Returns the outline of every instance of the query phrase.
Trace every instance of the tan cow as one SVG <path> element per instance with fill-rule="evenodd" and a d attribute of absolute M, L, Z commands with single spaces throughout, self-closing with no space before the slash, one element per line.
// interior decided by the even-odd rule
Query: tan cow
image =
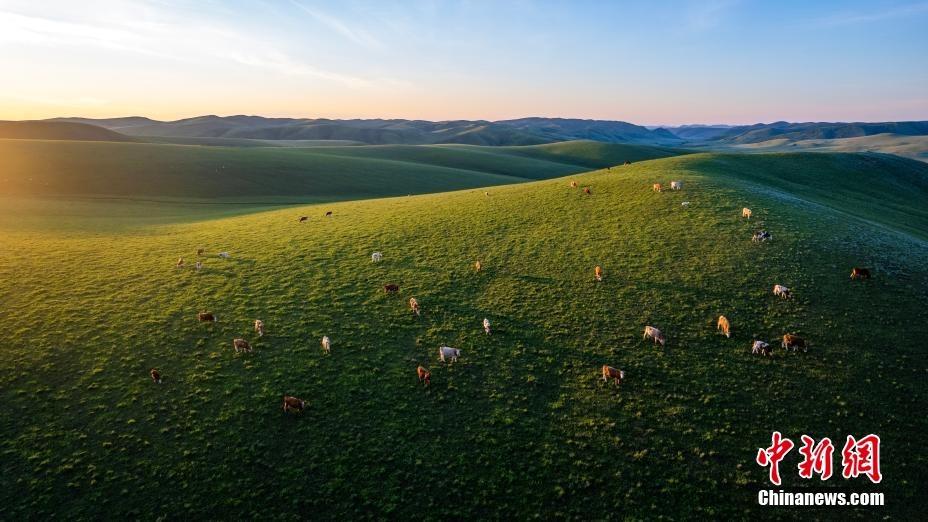
<path fill-rule="evenodd" d="M 252 352 L 253 350 L 252 346 L 244 339 L 237 338 L 233 340 L 233 347 L 236 353 L 243 352 Z"/>
<path fill-rule="evenodd" d="M 182 258 L 179 258 L 176 264 L 177 269 L 178 268 L 182 268 L 183 267 L 185 263 L 184 258 L 180 257 Z"/>
<path fill-rule="evenodd" d="M 330 354 L 331 352 L 331 342 L 329 337 L 327 336 L 323 336 L 321 340 L 321 345 L 323 349 L 326 354 Z"/>
<path fill-rule="evenodd" d="M 265 333 L 265 326 L 263 321 L 259 319 L 254 321 L 254 329 L 258 336 L 262 338 Z"/>
<path fill-rule="evenodd" d="M 482 265 L 481 261 L 477 260 L 474 265 L 476 273 L 482 270 Z"/>
<path fill-rule="evenodd" d="M 286 413 L 292 411 L 290 410 L 301 412 L 305 409 L 306 405 L 306 401 L 299 399 L 295 397 L 283 395 L 283 411 Z"/>
<path fill-rule="evenodd" d="M 782 341 L 781 345 L 784 350 L 789 350 L 791 347 L 794 352 L 801 348 L 803 349 L 803 352 L 807 352 L 808 348 L 808 343 L 802 338 L 796 335 L 790 334 L 785 334 Z"/>
<path fill-rule="evenodd" d="M 431 372 L 420 365 L 417 369 L 417 374 L 419 383 L 424 383 L 426 387 L 430 386 Z"/>
<path fill-rule="evenodd" d="M 859 279 L 870 279 L 871 275 L 869 269 L 856 267 L 852 269 L 850 277 L 852 280 Z"/>
<path fill-rule="evenodd" d="M 664 334 L 657 328 L 652 326 L 646 326 L 644 329 L 643 339 L 647 339 L 649 338 L 653 340 L 655 344 L 659 344 L 664 348 L 666 341 Z"/>
<path fill-rule="evenodd" d="M 773 288 L 773 294 L 782 298 L 785 299 L 792 297 L 792 294 L 790 289 L 782 285 L 776 284 Z"/>
<path fill-rule="evenodd" d="M 570 183 L 570 187 L 573 188 L 578 188 L 578 183 L 575 181 L 571 181 Z"/>
<path fill-rule="evenodd" d="M 662 184 L 660 183 L 654 183 L 652 186 L 652 191 L 657 192 L 662 192 Z"/>
<path fill-rule="evenodd" d="M 618 386 L 625 377 L 625 373 L 623 370 L 619 370 L 605 364 L 602 368 L 602 377 L 604 381 L 608 382 L 609 379 L 613 379 L 615 385 Z"/>
<path fill-rule="evenodd" d="M 750 208 L 744 207 L 742 210 L 742 217 L 750 219 L 752 215 L 752 212 Z"/>
<path fill-rule="evenodd" d="M 420 314 L 420 307 L 418 302 L 416 298 L 415 297 L 411 297 L 409 301 L 409 306 L 413 313 L 414 312 L 418 317 Z"/>
<path fill-rule="evenodd" d="M 594 269 L 594 276 L 596 281 L 600 281 L 600 283 L 603 279 L 603 270 L 601 266 L 597 265 Z"/>
<path fill-rule="evenodd" d="M 730 323 L 728 319 L 724 315 L 720 315 L 718 319 L 717 326 L 717 330 L 721 330 L 724 335 L 728 338 L 731 338 L 730 331 Z"/>

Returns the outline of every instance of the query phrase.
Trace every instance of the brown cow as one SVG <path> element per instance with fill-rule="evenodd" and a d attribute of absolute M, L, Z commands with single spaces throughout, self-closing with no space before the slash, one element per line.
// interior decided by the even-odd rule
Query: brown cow
<path fill-rule="evenodd" d="M 613 379 L 615 385 L 618 386 L 625 377 L 625 372 L 609 366 L 605 364 L 602 368 L 602 377 L 604 381 L 608 382 L 609 379 Z"/>
<path fill-rule="evenodd" d="M 603 279 L 603 270 L 601 266 L 597 265 L 594 269 L 594 276 L 596 281 L 600 281 L 600 283 Z"/>
<path fill-rule="evenodd" d="M 785 334 L 782 341 L 781 345 L 784 350 L 789 350 L 791 347 L 794 352 L 801 348 L 802 348 L 804 353 L 808 351 L 808 343 L 802 338 L 796 335 L 790 334 Z"/>
<path fill-rule="evenodd" d="M 591 195 L 591 187 L 584 187 L 583 192 L 588 195 Z"/>
<path fill-rule="evenodd" d="M 185 262 L 183 258 L 181 258 L 183 257 L 179 258 L 176 264 L 177 269 L 178 268 L 182 268 L 184 266 Z"/>
<path fill-rule="evenodd" d="M 205 250 L 202 248 L 198 248 L 197 251 L 197 256 L 200 256 L 204 254 Z"/>
<path fill-rule="evenodd" d="M 329 217 L 333 215 L 333 213 L 332 211 L 328 211 L 325 213 L 325 217 Z"/>
<path fill-rule="evenodd" d="M 570 183 L 570 187 L 573 188 L 578 188 L 578 183 L 575 181 L 571 181 Z"/>
<path fill-rule="evenodd" d="M 662 184 L 660 183 L 654 183 L 652 186 L 652 191 L 658 192 L 662 192 Z"/>
<path fill-rule="evenodd" d="M 197 315 L 197 319 L 201 322 L 216 322 L 217 320 L 215 315 L 211 312 L 199 312 Z"/>
<path fill-rule="evenodd" d="M 852 280 L 859 279 L 870 279 L 871 275 L 869 269 L 865 268 L 853 267 L 850 277 Z"/>
<path fill-rule="evenodd" d="M 233 347 L 236 353 L 243 352 L 252 352 L 253 350 L 252 346 L 244 339 L 237 338 L 233 340 Z"/>
<path fill-rule="evenodd" d="M 417 369 L 417 374 L 419 383 L 424 383 L 426 387 L 430 386 L 431 372 L 423 367 L 419 365 Z"/>
<path fill-rule="evenodd" d="M 302 412 L 306 406 L 306 402 L 302 400 L 295 397 L 283 395 L 283 411 L 286 413 L 292 410 Z"/>
<path fill-rule="evenodd" d="M 731 338 L 730 331 L 730 323 L 728 319 L 724 315 L 720 315 L 718 319 L 717 326 L 717 330 L 721 330 L 724 335 L 728 338 Z"/>
<path fill-rule="evenodd" d="M 154 383 L 161 384 L 162 380 L 160 372 L 157 369 L 153 368 L 150 371 L 150 375 Z"/>
<path fill-rule="evenodd" d="M 387 293 L 395 293 L 399 291 L 399 286 L 396 284 L 388 284 L 384 285 L 384 291 Z"/>
<path fill-rule="evenodd" d="M 411 310 L 418 316 L 420 315 L 420 309 L 419 304 L 416 298 L 415 297 L 411 297 L 409 301 L 409 305 Z"/>
<path fill-rule="evenodd" d="M 302 223 L 308 221 L 308 216 L 302 216 L 299 218 L 299 222 Z"/>

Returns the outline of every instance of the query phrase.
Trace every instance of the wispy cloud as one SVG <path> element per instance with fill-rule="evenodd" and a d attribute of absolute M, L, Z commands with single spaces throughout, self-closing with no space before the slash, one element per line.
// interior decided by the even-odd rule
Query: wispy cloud
<path fill-rule="evenodd" d="M 897 18 L 919 14 L 928 13 L 928 2 L 917 3 L 897 6 L 887 9 L 874 8 L 874 10 L 865 12 L 847 12 L 834 15 L 819 19 L 815 21 L 818 25 L 831 26 L 853 25 L 863 23 L 867 23 Z"/>
<path fill-rule="evenodd" d="M 0 43 L 51 47 L 88 46 L 119 52 L 138 54 L 165 60 L 188 63 L 205 63 L 218 59 L 287 76 L 314 78 L 338 83 L 354 88 L 369 85 L 369 80 L 357 76 L 326 70 L 304 61 L 278 47 L 269 38 L 259 38 L 232 27 L 226 27 L 211 17 L 197 18 L 181 16 L 157 3 L 136 1 L 132 2 L 117 2 L 108 10 L 105 2 L 96 5 L 107 15 L 92 18 L 64 10 L 56 10 L 55 17 L 31 13 L 24 9 L 20 12 L 0 7 Z"/>
<path fill-rule="evenodd" d="M 289 0 L 293 5 L 327 27 L 355 43 L 367 48 L 382 48 L 382 43 L 367 32 L 361 29 L 352 27 L 340 19 L 317 9 L 311 8 L 296 0 Z"/>

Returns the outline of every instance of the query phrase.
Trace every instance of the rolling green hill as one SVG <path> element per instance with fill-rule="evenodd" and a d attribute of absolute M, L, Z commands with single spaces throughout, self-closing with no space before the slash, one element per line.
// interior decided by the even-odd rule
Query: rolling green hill
<path fill-rule="evenodd" d="M 886 493 L 885 508 L 781 508 L 776 516 L 842 518 L 918 519 L 926 456 L 920 443 L 927 428 L 924 350 L 928 252 L 924 164 L 881 155 L 847 154 L 722 155 L 698 154 L 635 163 L 624 168 L 494 188 L 488 198 L 479 190 L 312 206 L 175 224 L 125 203 L 81 202 L 74 208 L 55 200 L 0 199 L 0 316 L 7 340 L 0 363 L 0 455 L 0 518 L 126 519 L 133 518 L 239 519 L 354 518 L 517 519 L 757 519 L 771 516 L 756 504 L 756 489 L 770 487 L 753 458 L 775 429 L 798 442 L 801 434 L 831 438 L 838 447 L 847 435 L 880 434 L 885 480 L 874 487 L 865 478 L 804 481 L 797 476 L 798 449 L 780 464 L 785 488 Z M 810 340 L 810 352 L 751 356 L 752 339 L 775 340 L 790 331 Z M 115 204 L 138 220 L 131 229 L 116 229 L 94 217 L 95 204 L 106 215 Z M 308 411 L 287 416 L 279 408 L 283 393 L 307 399 Z M 641 340 L 644 325 L 658 325 L 669 338 L 665 349 Z M 627 371 L 620 389 L 599 379 L 603 363 Z M 460 361 L 445 365 L 436 359 L 441 343 L 462 349 Z M 419 363 L 432 369 L 432 388 L 418 387 L 414 370 Z M 872 268 L 873 280 L 854 283 L 847 277 L 853 265 Z M 236 336 L 252 341 L 255 353 L 234 355 L 230 344 Z M 732 320 L 733 339 L 718 335 L 714 324 L 720 313 Z M 683 191 L 653 193 L 651 183 L 683 180 Z M 774 283 L 790 286 L 796 297 L 783 301 L 770 294 Z M 754 245 L 749 238 L 759 226 L 772 232 L 773 241 Z M 217 313 L 218 324 L 199 324 L 194 315 L 202 309 Z M 197 247 L 207 249 L 202 272 L 191 269 Z M 251 329 L 254 319 L 264 319 L 269 333 L 259 340 Z M 422 318 L 411 314 L 406 303 L 414 295 L 422 305 Z M 325 334 L 332 338 L 332 355 L 323 355 L 318 340 Z M 593 189 L 590 197 L 567 185 L 572 179 Z M 152 384 L 147 371 L 159 367 L 165 383 Z M 384 283 L 400 284 L 399 296 L 384 295 Z M 596 264 L 606 269 L 603 283 L 592 281 Z M 755 210 L 751 221 L 739 217 L 744 205 Z M 480 327 L 485 316 L 494 326 L 490 337 Z M 384 252 L 383 263 L 370 263 L 372 251 Z M 173 267 L 181 255 L 189 266 Z"/>
<path fill-rule="evenodd" d="M 928 136 L 914 136 L 890 134 L 877 134 L 869 136 L 846 138 L 800 140 L 794 141 L 783 138 L 748 144 L 725 147 L 712 146 L 713 149 L 726 149 L 735 152 L 802 152 L 806 151 L 827 152 L 880 152 L 928 162 Z"/>
<path fill-rule="evenodd" d="M 31 140 L 35 139 L 50 140 L 106 141 L 115 142 L 134 142 L 139 140 L 98 126 L 81 123 L 49 121 L 0 121 L 0 139 L 18 139 Z"/>
<path fill-rule="evenodd" d="M 600 167 L 678 154 L 685 151 L 629 145 L 576 142 L 528 147 L 403 146 L 289 147 L 225 147 L 13 140 L 0 140 L 0 195 L 61 196 L 105 196 L 144 199 L 183 198 L 212 199 L 219 198 L 238 201 L 328 201 L 433 192 L 503 184 L 559 176 Z"/>

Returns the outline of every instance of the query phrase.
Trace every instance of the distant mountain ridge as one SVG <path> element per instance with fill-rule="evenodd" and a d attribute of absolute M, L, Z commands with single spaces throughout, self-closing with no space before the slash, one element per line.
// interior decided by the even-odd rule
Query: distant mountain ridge
<path fill-rule="evenodd" d="M 65 139 L 108 141 L 185 140 L 189 143 L 208 143 L 211 139 L 218 143 L 286 143 L 328 142 L 336 144 L 399 145 L 457 144 L 499 146 L 520 146 L 579 140 L 670 147 L 696 147 L 719 148 L 762 143 L 772 140 L 791 142 L 856 138 L 883 134 L 897 136 L 928 136 L 928 121 L 874 122 L 779 122 L 737 126 L 723 125 L 687 125 L 675 127 L 647 127 L 622 121 L 537 117 L 495 121 L 479 120 L 432 121 L 399 119 L 382 119 L 270 118 L 246 115 L 226 116 L 207 115 L 173 121 L 160 121 L 138 116 L 98 119 L 75 117 L 28 122 L 0 122 L 0 138 Z"/>

